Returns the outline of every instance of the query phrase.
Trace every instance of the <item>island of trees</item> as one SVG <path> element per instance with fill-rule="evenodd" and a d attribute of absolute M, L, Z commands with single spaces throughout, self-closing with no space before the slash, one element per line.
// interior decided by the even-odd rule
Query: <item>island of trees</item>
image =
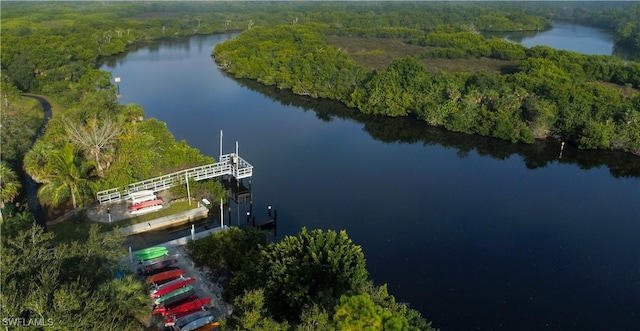
<path fill-rule="evenodd" d="M 538 31 L 548 28 L 551 19 L 570 19 L 610 30 L 615 35 L 616 47 L 632 57 L 640 55 L 640 8 L 637 4 L 507 3 L 370 3 L 112 2 L 79 3 L 2 1 L 1 38 L 0 125 L 1 243 L 0 301 L 2 317 L 44 318 L 43 330 L 137 329 L 147 326 L 149 309 L 145 285 L 130 275 L 118 278 L 123 237 L 89 222 L 81 211 L 94 200 L 96 191 L 215 161 L 181 141 L 176 141 L 161 121 L 146 118 L 140 105 L 120 105 L 111 75 L 96 69 L 102 59 L 160 39 L 233 31 L 245 32 L 214 50 L 217 63 L 229 72 L 305 96 L 334 99 L 364 114 L 400 117 L 412 116 L 434 126 L 520 142 L 549 137 L 569 140 L 582 148 L 619 149 L 640 155 L 640 99 L 635 88 L 640 84 L 639 63 L 610 56 L 588 56 L 541 47 L 528 49 L 496 39 L 482 38 L 478 31 Z M 361 330 L 369 326 L 376 330 L 430 330 L 430 323 L 368 279 L 361 250 L 343 232 L 307 230 L 270 244 L 263 233 L 234 229 L 188 246 L 197 262 L 224 274 L 225 299 L 235 303 L 236 313 L 225 321 L 225 329 L 262 330 Z M 39 195 L 48 219 L 76 210 L 74 226 L 83 231 L 81 240 L 65 241 L 37 226 L 26 207 L 25 172 L 40 185 Z M 53 115 L 34 142 L 43 120 L 41 105 L 28 95 L 38 95 L 51 102 Z M 494 63 L 493 69 L 463 70 L 471 62 Z M 203 189 L 217 198 L 222 192 L 217 182 Z M 454 63 L 453 70 L 443 70 L 434 64 Z M 352 47 L 363 42 L 376 48 Z M 402 52 L 392 53 L 387 45 L 393 45 Z"/>
<path fill-rule="evenodd" d="M 640 63 L 602 55 L 586 55 L 539 46 L 530 49 L 496 38 L 487 39 L 478 34 L 476 25 L 456 24 L 440 24 L 425 32 L 425 27 L 388 26 L 354 27 L 331 23 L 297 23 L 272 27 L 252 27 L 236 38 L 217 45 L 213 54 L 220 67 L 240 78 L 248 78 L 302 95 L 337 100 L 365 114 L 389 116 L 411 116 L 433 126 L 440 126 L 452 131 L 489 136 L 516 142 L 532 143 L 536 139 L 554 138 L 572 142 L 582 149 L 616 149 L 640 155 L 640 95 L 634 87 L 640 86 Z M 397 56 L 388 66 L 371 69 L 370 63 L 376 54 L 385 55 L 391 51 L 384 39 L 395 39 L 398 43 L 394 47 L 412 46 L 410 56 Z M 489 59 L 500 64 L 500 70 L 469 70 L 469 59 Z M 534 29 L 542 27 L 544 20 L 540 18 L 502 27 Z M 367 49 L 350 48 L 350 41 L 366 37 L 372 46 Z M 434 63 L 444 59 L 454 65 L 453 70 L 430 70 Z"/>

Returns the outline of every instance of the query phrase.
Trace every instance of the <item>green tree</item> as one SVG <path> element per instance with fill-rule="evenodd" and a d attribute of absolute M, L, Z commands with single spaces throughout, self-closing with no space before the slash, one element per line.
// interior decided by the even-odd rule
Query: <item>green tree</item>
<path fill-rule="evenodd" d="M 306 307 L 303 311 L 300 318 L 300 323 L 296 327 L 295 331 L 310 331 L 314 330 L 321 331 L 335 331 L 336 329 L 332 319 L 327 312 L 327 311 L 315 303 L 314 305 Z"/>
<path fill-rule="evenodd" d="M 3 207 L 0 221 L 1 231 L 3 237 L 14 237 L 18 234 L 32 227 L 35 223 L 35 219 L 33 215 L 27 211 L 20 211 L 16 212 L 16 208 L 12 205 L 7 205 Z"/>
<path fill-rule="evenodd" d="M 97 226 L 91 227 L 86 241 L 82 243 L 77 242 L 52 246 L 53 233 L 45 233 L 41 227 L 34 226 L 10 238 L 3 236 L 3 248 L 0 252 L 3 264 L 3 271 L 0 275 L 3 290 L 0 295 L 2 317 L 16 317 L 25 312 L 29 312 L 32 318 L 43 318 L 47 323 L 42 330 L 140 330 L 146 326 L 150 308 L 146 286 L 140 279 L 130 274 L 121 279 L 114 279 L 114 271 L 118 270 L 125 251 L 123 247 L 124 236 L 118 232 L 100 233 Z"/>
<path fill-rule="evenodd" d="M 267 233 L 263 230 L 252 228 L 242 229 L 234 227 L 224 231 L 217 232 L 211 236 L 197 241 L 190 241 L 187 246 L 192 257 L 196 263 L 208 266 L 216 270 L 215 282 L 225 278 L 223 285 L 225 299 L 232 301 L 238 296 L 242 295 L 247 290 L 255 289 L 260 286 L 259 275 L 264 258 L 262 252 L 267 245 Z"/>
<path fill-rule="evenodd" d="M 373 302 L 368 294 L 358 294 L 360 295 L 342 296 L 339 303 L 336 307 L 334 316 L 333 318 L 339 330 L 352 331 L 374 331 L 379 330 L 392 331 L 409 330 L 409 324 L 406 318 L 398 313 L 394 313 Z"/>
<path fill-rule="evenodd" d="M 262 279 L 266 280 L 264 285 L 266 301 L 274 316 L 281 316 L 290 321 L 297 321 L 306 305 L 318 304 L 323 307 L 333 307 L 336 301 L 343 295 L 353 293 L 359 293 L 363 291 L 368 275 L 365 265 L 364 255 L 360 246 L 354 244 L 344 231 L 337 232 L 330 230 L 326 232 L 319 230 L 308 231 L 305 227 L 297 236 L 287 236 L 283 240 L 268 247 L 265 253 L 265 270 Z"/>
<path fill-rule="evenodd" d="M 38 195 L 42 200 L 50 203 L 54 206 L 58 206 L 67 199 L 71 199 L 72 206 L 75 211 L 79 207 L 83 207 L 85 199 L 92 194 L 92 183 L 89 178 L 94 168 L 94 162 L 85 161 L 80 158 L 71 144 L 65 144 L 61 149 L 54 152 L 51 156 L 50 165 L 47 169 L 48 173 L 44 174 L 42 179 L 45 183 L 38 191 Z"/>
<path fill-rule="evenodd" d="M 269 316 L 265 304 L 264 291 L 261 289 L 244 292 L 244 295 L 240 296 L 234 300 L 234 312 L 228 320 L 223 323 L 225 329 L 248 331 L 285 331 L 289 330 L 289 326 L 286 321 L 281 323 L 277 322 Z"/>
<path fill-rule="evenodd" d="M 4 208 L 5 203 L 12 202 L 15 197 L 19 194 L 21 186 L 16 174 L 4 161 L 0 161 L 0 209 Z M 0 222 L 2 219 L 1 214 L 0 216 Z"/>

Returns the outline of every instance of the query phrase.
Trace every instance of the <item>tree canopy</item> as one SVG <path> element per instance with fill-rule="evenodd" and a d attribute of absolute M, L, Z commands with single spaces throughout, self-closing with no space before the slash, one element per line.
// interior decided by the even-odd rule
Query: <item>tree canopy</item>
<path fill-rule="evenodd" d="M 360 246 L 354 244 L 345 232 L 302 229 L 297 236 L 287 236 L 277 243 L 267 243 L 265 231 L 252 228 L 244 230 L 234 228 L 218 232 L 210 237 L 187 243 L 189 251 L 197 264 L 209 266 L 214 272 L 214 281 L 222 281 L 225 299 L 235 304 L 234 312 L 223 324 L 231 329 L 254 330 L 334 330 L 358 329 L 364 325 L 373 326 L 375 330 L 431 330 L 431 325 L 416 311 L 396 302 L 394 297 L 387 293 L 386 286 L 376 287 L 368 280 L 365 259 Z"/>

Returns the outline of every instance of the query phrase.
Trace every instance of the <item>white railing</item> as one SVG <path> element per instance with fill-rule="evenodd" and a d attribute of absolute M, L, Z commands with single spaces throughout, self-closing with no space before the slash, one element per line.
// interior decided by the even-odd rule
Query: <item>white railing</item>
<path fill-rule="evenodd" d="M 100 204 L 115 202 L 128 199 L 130 194 L 145 190 L 153 191 L 155 193 L 169 188 L 175 186 L 184 185 L 187 178 L 192 178 L 197 181 L 213 178 L 226 175 L 230 175 L 238 179 L 247 178 L 252 176 L 253 166 L 243 159 L 234 153 L 222 155 L 219 162 L 211 164 L 188 169 L 130 184 L 120 192 L 120 188 L 114 188 L 98 192 L 97 199 Z"/>

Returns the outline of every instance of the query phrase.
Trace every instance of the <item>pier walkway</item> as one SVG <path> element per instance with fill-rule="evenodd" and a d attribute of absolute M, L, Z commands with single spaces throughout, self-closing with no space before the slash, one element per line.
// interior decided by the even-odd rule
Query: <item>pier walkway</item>
<path fill-rule="evenodd" d="M 253 174 L 253 166 L 243 159 L 236 153 L 229 154 L 221 155 L 219 161 L 215 163 L 183 170 L 142 181 L 130 184 L 125 188 L 114 188 L 98 192 L 97 197 L 98 204 L 108 204 L 122 201 L 128 199 L 130 194 L 145 190 L 157 192 L 179 185 L 185 185 L 190 178 L 198 181 L 227 175 L 239 180 L 245 178 L 250 178 Z"/>

